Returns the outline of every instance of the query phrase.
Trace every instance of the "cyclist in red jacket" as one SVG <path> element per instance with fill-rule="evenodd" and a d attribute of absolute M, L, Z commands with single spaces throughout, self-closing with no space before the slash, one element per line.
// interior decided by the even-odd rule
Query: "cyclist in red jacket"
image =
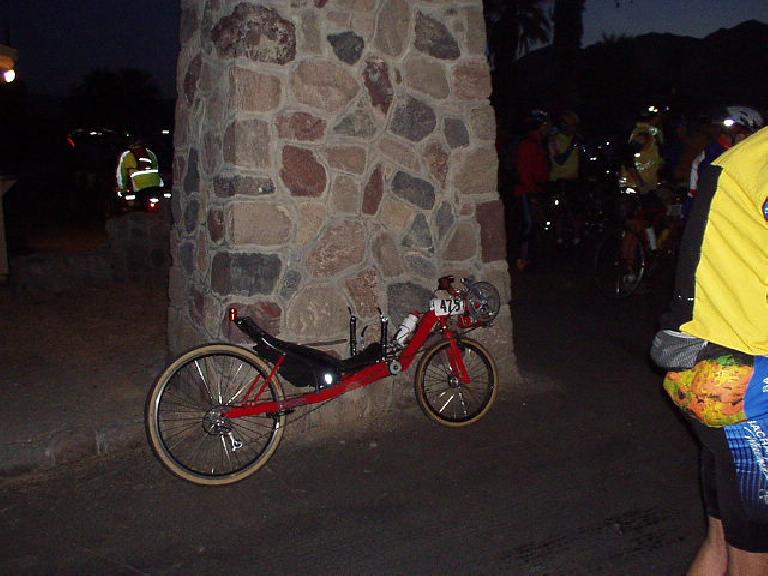
<path fill-rule="evenodd" d="M 534 235 L 534 228 L 532 216 L 531 203 L 536 201 L 535 195 L 542 193 L 549 178 L 549 160 L 545 140 L 551 128 L 551 124 L 547 113 L 540 110 L 532 110 L 524 120 L 527 135 L 520 143 L 517 150 L 517 180 L 513 192 L 522 217 L 522 223 L 520 237 L 520 248 L 516 262 L 518 270 L 523 271 L 530 265 L 530 245 Z"/>

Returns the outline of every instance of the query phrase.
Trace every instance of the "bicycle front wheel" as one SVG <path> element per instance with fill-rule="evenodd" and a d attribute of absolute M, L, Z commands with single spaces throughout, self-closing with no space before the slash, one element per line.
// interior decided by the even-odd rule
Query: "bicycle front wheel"
<path fill-rule="evenodd" d="M 271 414 L 234 418 L 223 416 L 229 408 L 239 404 L 254 382 L 256 391 L 262 387 L 270 372 L 269 366 L 250 350 L 228 344 L 210 344 L 189 351 L 179 357 L 165 369 L 150 390 L 145 414 L 148 439 L 159 460 L 174 474 L 193 483 L 204 485 L 223 485 L 240 481 L 260 469 L 272 456 L 282 437 L 285 418 L 283 414 Z M 261 398 L 265 401 L 278 401 L 283 399 L 283 391 L 277 379 L 267 385 Z"/>
<path fill-rule="evenodd" d="M 470 380 L 467 384 L 460 380 L 459 375 L 454 373 L 450 365 L 449 356 L 450 343 L 446 341 L 439 342 L 428 349 L 424 354 L 418 364 L 415 377 L 415 388 L 418 404 L 428 417 L 439 424 L 451 427 L 461 427 L 475 422 L 485 415 L 494 402 L 498 387 L 497 369 L 491 355 L 483 346 L 472 340 L 462 339 L 457 341 Z"/>
<path fill-rule="evenodd" d="M 603 296 L 613 299 L 620 299 L 632 296 L 644 277 L 646 260 L 643 242 L 637 234 L 627 229 L 617 229 L 608 233 L 599 244 L 595 255 L 594 268 L 594 277 L 597 288 Z"/>

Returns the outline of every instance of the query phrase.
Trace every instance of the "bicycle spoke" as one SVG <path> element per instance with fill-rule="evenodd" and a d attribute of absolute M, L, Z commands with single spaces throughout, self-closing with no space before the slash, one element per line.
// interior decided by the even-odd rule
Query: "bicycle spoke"
<path fill-rule="evenodd" d="M 450 359 L 450 347 L 446 344 L 439 345 L 438 349 L 422 363 L 417 371 L 417 398 L 425 411 L 441 424 L 463 425 L 479 418 L 493 402 L 495 386 L 495 374 L 486 358 L 479 353 L 476 345 L 465 342 L 459 342 L 459 349 L 467 381 L 465 381 L 452 369 Z"/>

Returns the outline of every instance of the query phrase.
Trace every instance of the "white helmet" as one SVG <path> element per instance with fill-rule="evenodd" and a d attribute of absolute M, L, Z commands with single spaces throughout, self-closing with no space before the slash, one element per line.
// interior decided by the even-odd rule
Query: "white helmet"
<path fill-rule="evenodd" d="M 752 131 L 756 131 L 764 126 L 764 121 L 763 116 L 756 110 L 752 108 L 743 106 L 726 106 L 727 116 L 722 123 L 728 127 L 737 124 Z"/>

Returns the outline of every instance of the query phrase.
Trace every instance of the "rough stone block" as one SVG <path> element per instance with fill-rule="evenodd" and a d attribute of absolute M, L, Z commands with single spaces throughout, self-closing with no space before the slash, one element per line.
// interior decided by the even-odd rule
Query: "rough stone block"
<path fill-rule="evenodd" d="M 288 139 L 306 141 L 315 141 L 321 139 L 324 135 L 326 123 L 323 119 L 305 112 L 288 112 L 279 114 L 276 121 L 278 132 L 278 136 L 282 139 Z"/>
<path fill-rule="evenodd" d="M 453 70 L 452 85 L 452 92 L 457 98 L 465 100 L 478 100 L 488 98 L 491 92 L 491 81 L 489 68 L 484 61 L 469 61 L 457 65 Z"/>
<path fill-rule="evenodd" d="M 295 26 L 292 22 L 281 17 L 275 10 L 241 1 L 230 15 L 221 18 L 211 31 L 211 37 L 219 55 L 231 58 L 245 57 L 257 62 L 285 64 L 294 60 L 296 52 Z"/>
<path fill-rule="evenodd" d="M 498 157 L 494 148 L 484 147 L 468 153 L 454 180 L 454 185 L 461 194 L 493 194 L 497 192 Z"/>
<path fill-rule="evenodd" d="M 370 268 L 352 277 L 347 278 L 345 282 L 353 303 L 355 314 L 362 318 L 368 318 L 372 317 L 377 313 L 378 301 L 378 276 L 375 270 Z"/>
<path fill-rule="evenodd" d="M 355 97 L 359 90 L 359 85 L 347 68 L 336 62 L 320 60 L 301 61 L 291 75 L 290 83 L 295 97 L 300 103 L 328 112 L 336 112 L 350 103 Z"/>
<path fill-rule="evenodd" d="M 484 262 L 491 262 L 506 259 L 506 232 L 504 212 L 504 206 L 501 200 L 494 200 L 496 201 L 487 202 L 476 206 L 476 218 L 481 227 L 481 234 L 482 256 Z"/>
<path fill-rule="evenodd" d="M 406 46 L 410 25 L 411 16 L 409 3 L 404 0 L 386 0 L 380 9 L 376 26 L 374 40 L 374 46 L 384 54 L 395 57 L 400 56 Z"/>
<path fill-rule="evenodd" d="M 436 116 L 434 110 L 427 104 L 415 98 L 408 96 L 405 101 L 399 104 L 396 108 L 393 115 L 390 127 L 391 132 L 415 142 L 421 141 L 435 130 L 436 124 Z"/>
<path fill-rule="evenodd" d="M 391 186 L 392 192 L 399 197 L 424 210 L 431 210 L 435 202 L 435 193 L 433 185 L 427 181 L 402 171 L 398 171 L 393 179 Z"/>
<path fill-rule="evenodd" d="M 276 75 L 259 73 L 252 70 L 239 67 L 232 68 L 230 79 L 230 94 L 232 98 L 232 108 L 239 112 L 263 112 L 277 109 L 280 103 L 282 88 L 280 79 Z"/>
<path fill-rule="evenodd" d="M 229 124 L 225 132 L 223 143 L 223 158 L 225 162 L 244 168 L 257 169 L 271 168 L 271 140 L 268 122 L 256 119 L 249 120 L 236 120 Z"/>
<path fill-rule="evenodd" d="M 391 105 L 394 95 L 392 84 L 389 75 L 389 69 L 387 63 L 381 59 L 372 58 L 367 61 L 363 73 L 363 81 L 374 109 L 378 109 L 382 115 L 386 116 Z"/>
<path fill-rule="evenodd" d="M 260 246 L 282 246 L 291 239 L 292 223 L 288 208 L 282 205 L 271 202 L 253 201 L 247 202 L 235 202 L 231 208 L 231 241 L 234 246 L 252 244 Z"/>
<path fill-rule="evenodd" d="M 334 285 L 313 285 L 300 290 L 295 296 L 289 309 L 287 325 L 292 337 L 299 339 L 320 338 L 326 339 L 341 336 L 346 336 L 348 332 L 348 316 L 347 303 L 338 287 Z"/>
<path fill-rule="evenodd" d="M 313 276 L 327 278 L 338 274 L 345 270 L 362 262 L 365 252 L 365 239 L 362 226 L 358 221 L 348 220 L 343 222 L 329 226 L 321 235 L 312 251 L 308 256 L 306 265 L 308 270 Z"/>
<path fill-rule="evenodd" d="M 267 295 L 272 293 L 280 275 L 282 264 L 278 255 L 272 254 L 246 253 L 234 253 L 220 252 L 213 257 L 211 269 L 211 287 L 218 294 L 223 296 L 232 295 L 242 295 L 246 296 Z"/>
<path fill-rule="evenodd" d="M 341 171 L 350 172 L 354 174 L 361 175 L 365 171 L 367 156 L 365 148 L 354 146 L 330 146 L 326 148 L 326 157 L 331 168 Z"/>
<path fill-rule="evenodd" d="M 284 146 L 282 155 L 283 165 L 280 174 L 286 186 L 294 196 L 303 196 L 316 197 L 321 195 L 325 190 L 327 182 L 327 174 L 324 166 L 316 160 L 314 153 L 310 150 L 293 146 Z"/>
<path fill-rule="evenodd" d="M 416 12 L 415 35 L 415 46 L 417 50 L 428 54 L 433 57 L 445 60 L 455 60 L 460 56 L 460 51 L 456 40 L 443 23 L 435 19 L 420 12 Z"/>

